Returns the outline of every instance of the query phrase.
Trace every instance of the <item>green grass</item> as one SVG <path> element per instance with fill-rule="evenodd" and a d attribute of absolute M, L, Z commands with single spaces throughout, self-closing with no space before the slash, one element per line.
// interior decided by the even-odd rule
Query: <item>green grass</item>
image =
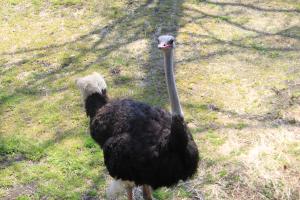
<path fill-rule="evenodd" d="M 16 200 L 30 200 L 31 198 L 29 196 L 25 195 L 20 195 L 22 196 L 18 196 Z"/>
<path fill-rule="evenodd" d="M 212 146 L 219 146 L 223 144 L 224 144 L 225 140 L 224 138 L 215 132 L 210 130 L 209 130 L 205 136 L 205 140 L 209 142 Z"/>
<path fill-rule="evenodd" d="M 165 86 L 161 52 L 157 50 L 154 38 L 158 34 L 170 33 L 176 36 L 177 43 L 176 56 L 176 76 L 179 93 L 186 120 L 199 148 L 201 159 L 198 173 L 188 182 L 172 188 L 162 188 L 154 191 L 154 197 L 159 200 L 178 199 L 194 199 L 196 194 L 202 194 L 208 199 L 299 199 L 297 172 L 300 168 L 298 123 L 300 109 L 298 104 L 299 92 L 296 86 L 299 75 L 299 36 L 297 27 L 299 23 L 299 4 L 294 1 L 262 1 L 257 5 L 249 2 L 250 7 L 229 5 L 194 0 L 180 1 L 112 1 L 52 0 L 10 0 L 0 2 L 1 35 L 0 54 L 0 198 L 11 196 L 16 199 L 81 199 L 85 197 L 105 199 L 105 191 L 110 179 L 104 165 L 103 154 L 98 146 L 89 135 L 88 122 L 78 91 L 75 86 L 75 79 L 96 71 L 104 75 L 108 85 L 108 93 L 111 98 L 128 97 L 154 105 L 169 109 L 168 96 Z"/>
<path fill-rule="evenodd" d="M 19 135 L 16 136 L 8 138 L 1 138 L 0 147 L 0 151 L 2 155 L 8 155 L 12 156 L 16 154 L 20 154 L 24 156 L 26 158 L 31 160 L 35 160 L 40 158 L 43 154 L 43 148 L 36 144 L 36 142 L 34 141 L 25 140 L 24 138 Z"/>
<path fill-rule="evenodd" d="M 8 4 L 9 3 L 12 5 L 17 5 L 23 1 L 21 0 L 8 0 Z"/>
<path fill-rule="evenodd" d="M 51 3 L 56 6 L 69 6 L 78 5 L 82 3 L 82 0 L 50 0 Z"/>
<path fill-rule="evenodd" d="M 160 189 L 158 190 L 156 190 L 153 194 L 154 198 L 158 199 L 159 200 L 167 199 L 171 199 L 172 195 L 171 191 L 170 190 Z"/>

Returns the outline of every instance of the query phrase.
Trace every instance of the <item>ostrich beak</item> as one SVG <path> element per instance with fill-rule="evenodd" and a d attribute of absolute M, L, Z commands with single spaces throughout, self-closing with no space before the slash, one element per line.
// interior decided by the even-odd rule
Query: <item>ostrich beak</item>
<path fill-rule="evenodd" d="M 161 42 L 161 43 L 158 44 L 158 48 L 161 49 L 165 49 L 172 48 L 172 45 Z"/>

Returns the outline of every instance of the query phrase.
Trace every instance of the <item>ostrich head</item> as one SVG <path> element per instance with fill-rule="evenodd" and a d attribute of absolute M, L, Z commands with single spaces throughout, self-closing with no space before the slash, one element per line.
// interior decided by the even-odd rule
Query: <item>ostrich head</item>
<path fill-rule="evenodd" d="M 175 49 L 175 38 L 173 36 L 169 35 L 163 35 L 159 37 L 158 40 L 158 48 L 164 51 L 168 51 L 173 49 L 174 47 Z"/>
<path fill-rule="evenodd" d="M 101 94 L 107 91 L 105 91 L 107 86 L 105 81 L 101 75 L 95 72 L 93 74 L 80 78 L 76 79 L 75 82 L 75 83 L 80 90 L 82 97 L 84 101 L 86 100 L 88 96 L 92 95 L 93 93 L 97 93 Z"/>

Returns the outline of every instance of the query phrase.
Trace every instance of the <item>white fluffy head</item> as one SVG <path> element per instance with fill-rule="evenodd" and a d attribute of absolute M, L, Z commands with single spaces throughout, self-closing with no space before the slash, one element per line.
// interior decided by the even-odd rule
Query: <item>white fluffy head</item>
<path fill-rule="evenodd" d="M 102 90 L 105 90 L 107 87 L 106 83 L 104 79 L 99 73 L 95 72 L 93 74 L 80 78 L 76 79 L 76 81 L 75 82 L 80 91 L 84 101 L 86 98 L 94 93 L 98 93 L 102 94 Z"/>

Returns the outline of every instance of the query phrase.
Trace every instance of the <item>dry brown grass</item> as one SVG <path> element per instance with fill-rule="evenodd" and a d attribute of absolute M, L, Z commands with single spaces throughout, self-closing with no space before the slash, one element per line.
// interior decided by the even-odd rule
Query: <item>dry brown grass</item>
<path fill-rule="evenodd" d="M 238 1 L 233 0 L 219 1 L 184 0 L 144 1 L 82 1 L 78 0 L 48 1 L 11 0 L 0 3 L 1 24 L 0 35 L 2 39 L 0 43 L 0 103 L 0 162 L 13 161 L 0 170 L 0 197 L 9 197 L 15 188 L 23 188 L 34 183 L 34 192 L 20 193 L 21 197 L 35 199 L 46 198 L 60 199 L 105 198 L 105 188 L 109 181 L 100 150 L 90 139 L 87 133 L 87 121 L 83 112 L 78 91 L 74 87 L 74 78 L 96 71 L 104 74 L 109 86 L 110 97 L 130 97 L 167 108 L 168 102 L 165 88 L 161 53 L 157 50 L 155 39 L 160 34 L 168 33 L 176 36 L 176 74 L 180 96 L 186 118 L 198 144 L 202 159 L 198 174 L 192 179 L 173 188 L 164 188 L 155 192 L 156 199 L 238 199 L 271 199 L 298 200 L 300 196 L 300 55 L 300 1 L 286 0 Z"/>

